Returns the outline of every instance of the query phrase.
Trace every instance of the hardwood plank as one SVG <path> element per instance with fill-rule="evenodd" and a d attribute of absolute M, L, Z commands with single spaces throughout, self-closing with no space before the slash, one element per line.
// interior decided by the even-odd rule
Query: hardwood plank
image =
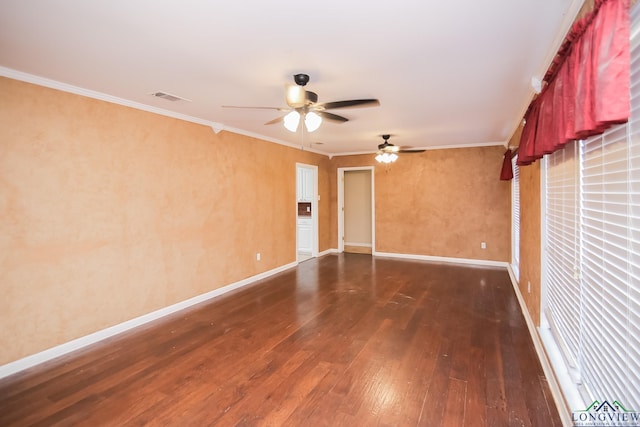
<path fill-rule="evenodd" d="M 469 362 L 469 369 L 467 379 L 467 389 L 465 406 L 466 408 L 465 421 L 464 425 L 468 427 L 472 427 L 489 425 L 487 421 L 486 389 L 485 385 L 486 379 L 485 374 L 484 353 L 479 347 L 471 347 L 468 354 Z"/>
<path fill-rule="evenodd" d="M 447 399 L 445 407 L 445 414 L 443 418 L 443 425 L 449 427 L 463 426 L 465 423 L 466 402 L 467 386 L 466 381 L 463 381 L 453 378 L 449 381 Z"/>
<path fill-rule="evenodd" d="M 0 381 L 0 426 L 46 425 L 241 425 L 344 426 L 363 425 L 394 426 L 424 425 L 481 426 L 519 425 L 548 426 L 561 425 L 506 271 L 502 269 L 379 258 L 358 254 L 342 254 L 313 259 L 272 277 Z"/>

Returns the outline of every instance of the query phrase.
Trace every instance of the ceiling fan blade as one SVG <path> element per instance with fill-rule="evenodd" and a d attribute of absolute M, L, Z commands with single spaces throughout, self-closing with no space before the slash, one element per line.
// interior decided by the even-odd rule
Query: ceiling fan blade
<path fill-rule="evenodd" d="M 276 118 L 265 123 L 265 125 L 269 125 L 279 123 L 284 121 L 284 116 L 279 116 L 281 117 Z"/>
<path fill-rule="evenodd" d="M 396 152 L 401 153 L 408 153 L 406 154 L 413 153 L 422 153 L 426 151 L 425 149 L 408 150 L 404 150 L 402 149 Z"/>
<path fill-rule="evenodd" d="M 395 153 L 399 152 L 400 148 L 400 147 L 390 143 L 386 140 L 385 141 L 385 142 L 379 145 L 378 146 L 378 150 L 383 152 L 390 153 Z"/>
<path fill-rule="evenodd" d="M 336 122 L 343 123 L 348 121 L 349 119 L 335 114 L 324 111 L 313 111 L 322 117 L 324 119 Z"/>
<path fill-rule="evenodd" d="M 324 103 L 318 104 L 318 107 L 326 109 L 334 109 L 356 107 L 368 107 L 379 106 L 380 104 L 379 100 L 375 99 L 359 99 L 355 100 L 350 100 L 331 102 Z"/>

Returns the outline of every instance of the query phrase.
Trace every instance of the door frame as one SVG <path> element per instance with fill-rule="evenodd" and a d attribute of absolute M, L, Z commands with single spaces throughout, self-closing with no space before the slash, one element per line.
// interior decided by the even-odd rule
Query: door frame
<path fill-rule="evenodd" d="M 337 202 L 338 232 L 338 252 L 340 253 L 344 252 L 344 172 L 355 171 L 369 170 L 371 174 L 371 223 L 372 228 L 371 232 L 372 244 L 372 255 L 376 255 L 375 242 L 376 242 L 375 235 L 375 166 L 365 166 L 361 167 L 346 167 L 337 169 L 338 203 Z"/>
<path fill-rule="evenodd" d="M 311 170 L 312 174 L 313 194 L 311 205 L 312 233 L 312 246 L 311 244 L 312 251 L 311 256 L 314 258 L 318 256 L 319 250 L 319 238 L 318 203 L 319 196 L 318 193 L 318 166 L 314 165 L 296 162 L 295 175 L 296 190 L 295 205 L 295 237 L 296 235 L 295 245 L 296 261 L 299 262 L 298 249 L 298 227 L 297 223 L 298 211 L 298 202 L 297 197 L 299 181 L 298 180 L 298 169 L 301 168 Z"/>

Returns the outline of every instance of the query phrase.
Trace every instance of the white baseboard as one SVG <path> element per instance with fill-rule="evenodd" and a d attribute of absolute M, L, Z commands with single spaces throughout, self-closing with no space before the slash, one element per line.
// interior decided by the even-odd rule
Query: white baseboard
<path fill-rule="evenodd" d="M 335 248 L 331 248 L 324 251 L 318 253 L 318 257 L 321 257 L 330 254 L 334 254 L 338 253 L 338 250 Z"/>
<path fill-rule="evenodd" d="M 508 262 L 499 261 L 483 260 L 461 258 L 447 257 L 434 256 L 410 254 L 405 254 L 381 252 L 373 252 L 373 256 L 383 257 L 398 258 L 418 260 L 437 262 L 477 265 L 497 267 L 508 267 Z"/>
<path fill-rule="evenodd" d="M 554 370 L 551 365 L 539 334 L 520 291 L 517 280 L 510 264 L 507 267 L 513 287 L 535 348 L 539 360 L 548 383 L 562 422 L 564 426 L 573 426 L 571 413 L 562 393 L 559 383 Z"/>
<path fill-rule="evenodd" d="M 43 351 L 0 366 L 0 379 L 74 351 L 155 320 L 237 289 L 273 275 L 297 266 L 298 262 L 293 262 L 222 287 L 163 308 L 107 328 L 56 346 Z"/>

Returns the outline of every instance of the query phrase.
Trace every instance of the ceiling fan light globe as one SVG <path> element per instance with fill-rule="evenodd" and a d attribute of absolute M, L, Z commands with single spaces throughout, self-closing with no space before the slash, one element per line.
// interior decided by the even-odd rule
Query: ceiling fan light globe
<path fill-rule="evenodd" d="M 284 118 L 284 125 L 286 129 L 292 132 L 296 132 L 300 121 L 300 114 L 296 111 L 290 111 Z"/>
<path fill-rule="evenodd" d="M 310 112 L 306 114 L 305 119 L 305 125 L 308 131 L 308 132 L 312 132 L 318 129 L 320 126 L 322 122 L 322 117 L 316 113 L 314 112 Z"/>
<path fill-rule="evenodd" d="M 302 86 L 290 85 L 286 85 L 286 101 L 289 106 L 293 108 L 298 108 L 304 106 L 306 102 L 306 92 Z"/>
<path fill-rule="evenodd" d="M 380 163 L 383 163 L 388 164 L 394 162 L 398 159 L 398 157 L 395 153 L 391 153 L 383 152 L 382 153 L 378 153 L 378 155 L 374 159 Z"/>

